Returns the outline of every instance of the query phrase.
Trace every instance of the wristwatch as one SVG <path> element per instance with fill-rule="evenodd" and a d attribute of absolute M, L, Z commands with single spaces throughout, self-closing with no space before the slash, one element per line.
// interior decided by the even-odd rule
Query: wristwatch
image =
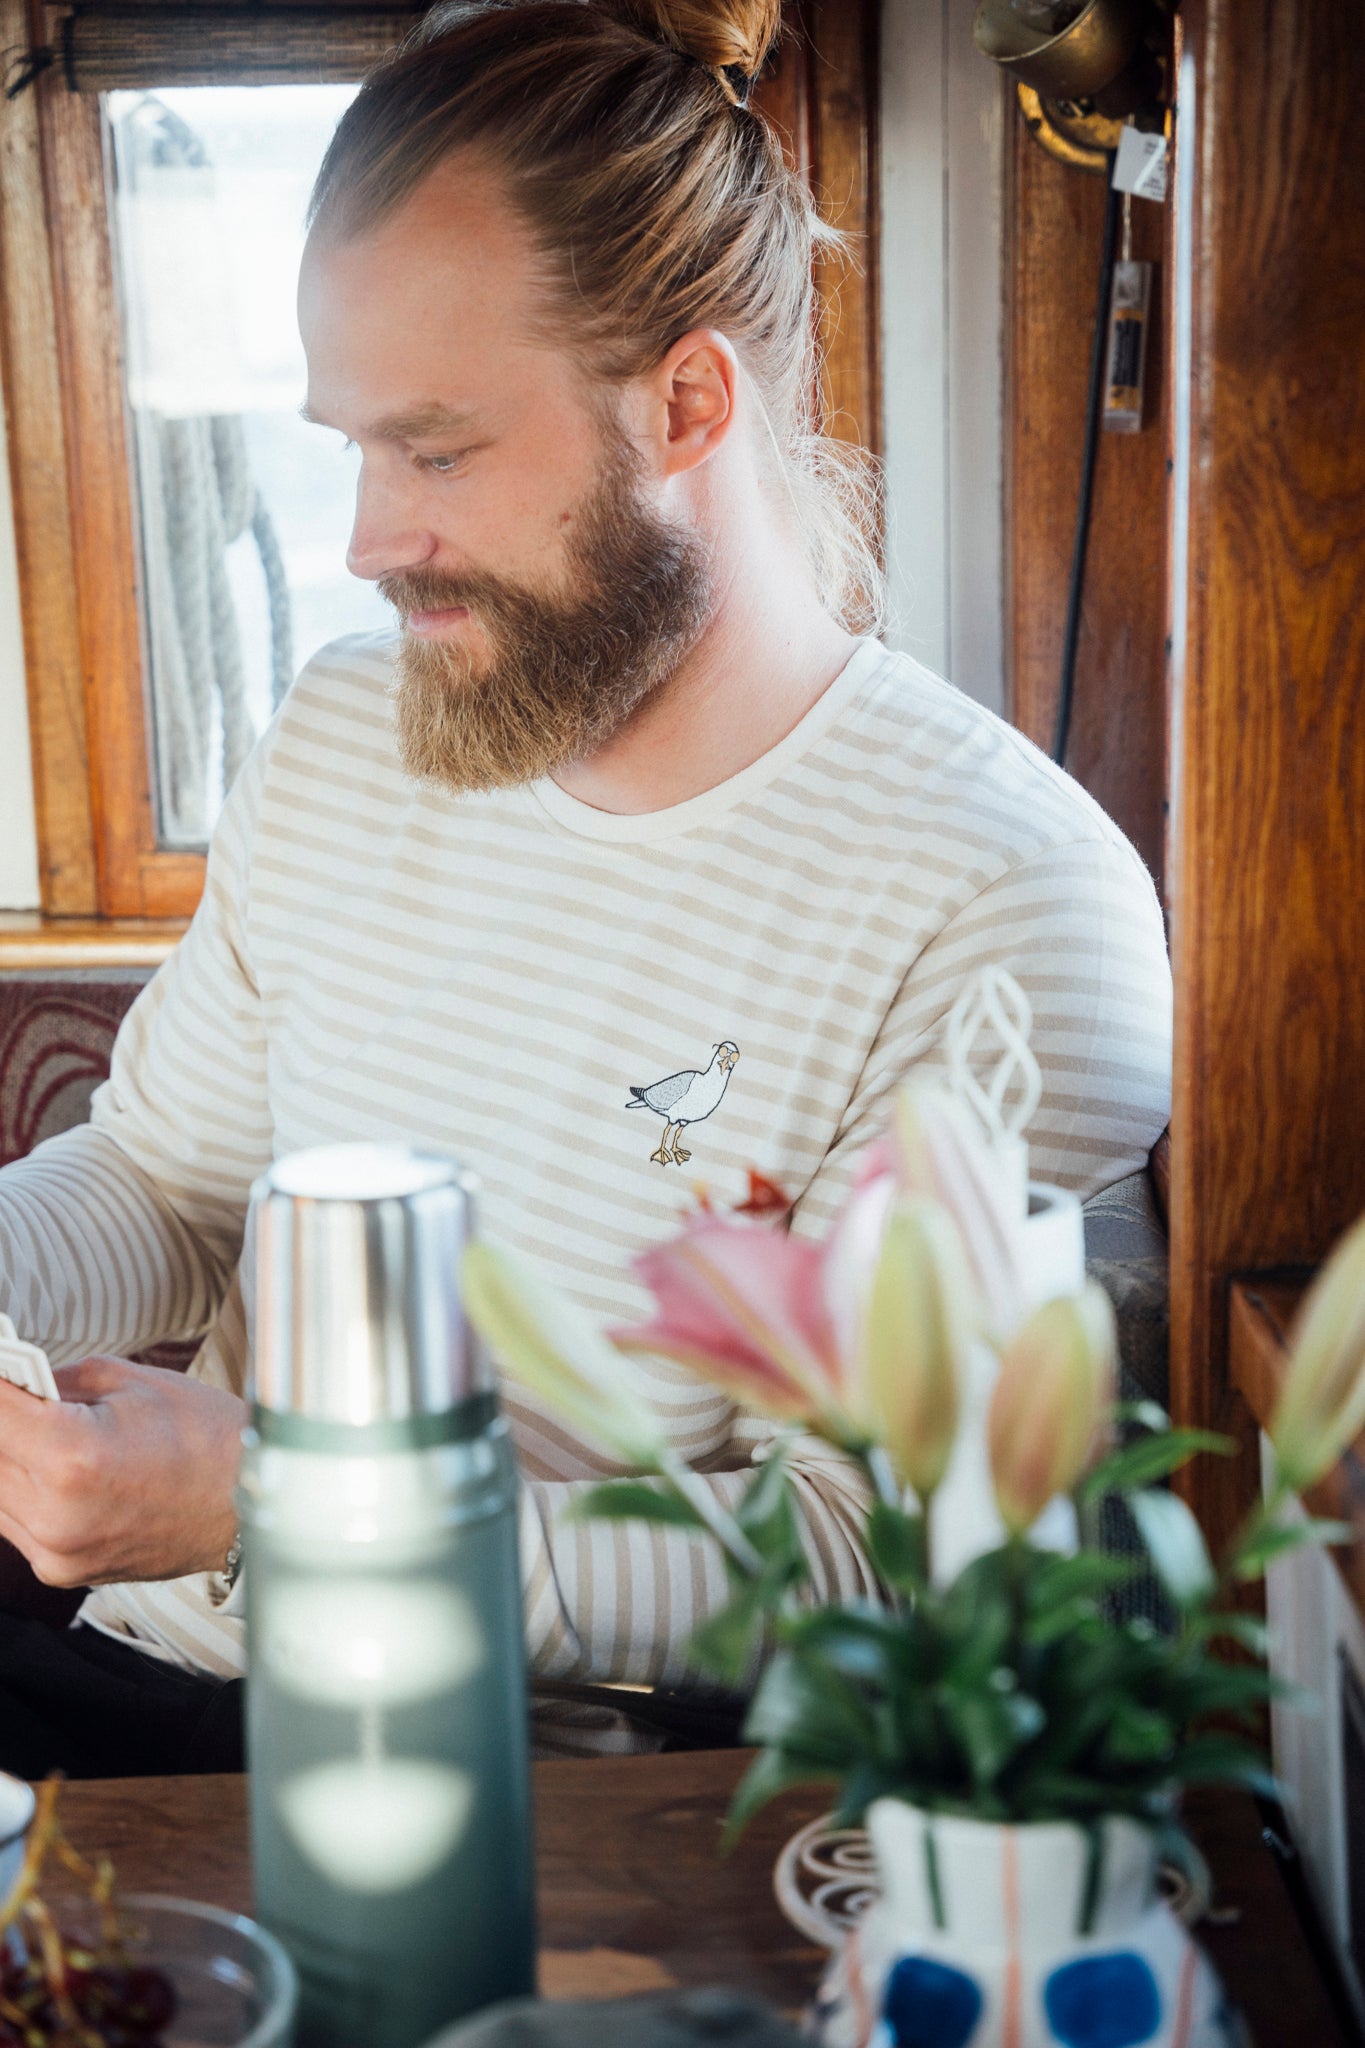
<path fill-rule="evenodd" d="M 243 1551 L 242 1535 L 240 1529 L 236 1533 L 227 1553 L 222 1569 L 222 1576 L 230 1593 L 240 1577 L 242 1567 Z"/>

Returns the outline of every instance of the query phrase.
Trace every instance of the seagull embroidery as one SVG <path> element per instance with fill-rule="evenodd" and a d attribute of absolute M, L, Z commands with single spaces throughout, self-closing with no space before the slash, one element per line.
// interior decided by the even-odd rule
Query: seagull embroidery
<path fill-rule="evenodd" d="M 665 1130 L 659 1147 L 650 1156 L 652 1161 L 665 1166 L 671 1163 L 684 1164 L 692 1155 L 677 1142 L 684 1127 L 710 1117 L 724 1096 L 732 1069 L 740 1057 L 737 1046 L 727 1040 L 714 1046 L 711 1060 L 705 1071 L 687 1070 L 670 1075 L 646 1087 L 631 1086 L 627 1110 L 645 1106 L 665 1120 Z"/>

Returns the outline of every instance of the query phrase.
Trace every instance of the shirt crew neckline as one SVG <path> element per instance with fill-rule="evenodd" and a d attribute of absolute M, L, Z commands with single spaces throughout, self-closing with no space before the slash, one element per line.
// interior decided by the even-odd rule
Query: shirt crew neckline
<path fill-rule="evenodd" d="M 528 794 L 541 811 L 557 825 L 581 837 L 617 844 L 652 842 L 676 836 L 703 827 L 763 789 L 796 760 L 829 728 L 888 652 L 877 639 L 864 638 L 839 673 L 793 729 L 754 762 L 708 790 L 675 805 L 637 814 L 618 814 L 597 809 L 568 794 L 548 776 L 528 786 Z"/>

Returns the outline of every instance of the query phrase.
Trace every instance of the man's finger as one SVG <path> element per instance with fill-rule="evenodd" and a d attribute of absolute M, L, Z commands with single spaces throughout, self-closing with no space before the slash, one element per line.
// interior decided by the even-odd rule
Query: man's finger
<path fill-rule="evenodd" d="M 54 1376 L 64 1402 L 92 1404 L 126 1387 L 130 1380 L 140 1376 L 142 1369 L 115 1357 L 97 1354 L 73 1364 L 55 1369 Z"/>
<path fill-rule="evenodd" d="M 20 1523 L 0 1510 L 0 1535 L 25 1557 L 40 1584 L 53 1589 L 73 1590 L 83 1588 L 91 1583 L 89 1574 L 82 1570 L 82 1558 L 61 1556 L 47 1549 Z"/>
<path fill-rule="evenodd" d="M 0 1380 L 0 1463 L 27 1467 L 31 1458 L 51 1442 L 54 1430 L 60 1426 L 58 1405 Z"/>

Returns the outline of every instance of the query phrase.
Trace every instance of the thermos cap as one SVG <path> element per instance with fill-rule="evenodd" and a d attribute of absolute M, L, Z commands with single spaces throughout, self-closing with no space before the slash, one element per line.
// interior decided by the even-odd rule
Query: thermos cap
<path fill-rule="evenodd" d="M 264 1410 L 331 1423 L 361 1426 L 445 1413 L 493 1383 L 479 1343 L 464 1314 L 458 1277 L 463 1249 L 475 1234 L 475 1181 L 452 1159 L 399 1145 L 354 1143 L 302 1150 L 276 1161 L 252 1189 L 255 1302 L 253 1360 L 254 1400 Z"/>

